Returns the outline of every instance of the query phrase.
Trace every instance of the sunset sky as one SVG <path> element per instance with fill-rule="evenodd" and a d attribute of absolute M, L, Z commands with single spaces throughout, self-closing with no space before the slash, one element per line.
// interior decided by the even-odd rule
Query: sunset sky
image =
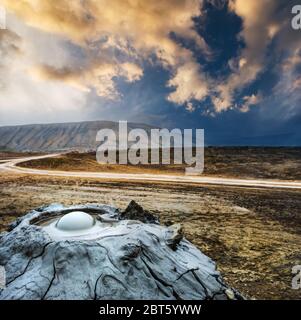
<path fill-rule="evenodd" d="M 205 128 L 206 144 L 281 145 L 301 145 L 301 30 L 293 30 L 291 26 L 292 7 L 301 1 L 272 0 L 110 0 L 0 0 L 0 4 L 6 9 L 7 30 L 0 30 L 0 125 L 95 120 L 126 120 L 151 124 L 171 128 Z"/>

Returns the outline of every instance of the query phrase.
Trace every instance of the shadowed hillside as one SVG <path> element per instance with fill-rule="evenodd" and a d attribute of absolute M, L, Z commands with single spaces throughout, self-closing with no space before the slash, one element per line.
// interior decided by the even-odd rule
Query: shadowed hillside
<path fill-rule="evenodd" d="M 0 144 L 2 150 L 25 151 L 52 151 L 75 150 L 86 151 L 95 150 L 97 145 L 96 138 L 97 131 L 105 128 L 112 129 L 116 132 L 118 132 L 118 123 L 109 121 L 86 121 L 88 122 L 68 123 L 44 124 L 38 124 L 18 126 L 10 126 L 0 127 Z M 153 127 L 145 124 L 128 123 L 128 129 L 142 128 L 148 131 Z"/>

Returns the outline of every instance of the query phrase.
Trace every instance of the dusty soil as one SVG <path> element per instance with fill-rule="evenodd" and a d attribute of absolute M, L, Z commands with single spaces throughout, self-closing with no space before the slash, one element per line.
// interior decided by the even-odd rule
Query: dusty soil
<path fill-rule="evenodd" d="M 232 147 L 224 148 L 209 147 L 205 149 L 205 167 L 204 174 L 225 177 L 264 179 L 297 180 L 301 180 L 301 148 L 264 148 Z M 71 154 L 62 155 L 56 158 L 41 159 L 28 162 L 22 164 L 23 167 L 35 168 L 51 170 L 74 171 L 110 172 L 133 173 L 160 173 L 178 175 L 183 175 L 186 165 L 138 165 L 134 166 L 128 165 L 107 165 L 97 163 L 95 153 L 69 153 Z"/>
<path fill-rule="evenodd" d="M 186 237 L 217 262 L 219 269 L 228 283 L 250 298 L 265 299 L 301 299 L 300 291 L 291 290 L 291 282 L 292 278 L 291 267 L 297 264 L 301 264 L 301 191 L 276 190 L 203 186 L 173 185 L 166 183 L 161 184 L 102 181 L 94 179 L 61 178 L 2 173 L 0 175 L 0 230 L 5 230 L 6 226 L 17 217 L 36 207 L 55 202 L 60 202 L 67 205 L 90 203 L 103 203 L 113 205 L 124 209 L 132 198 L 144 207 L 160 217 L 162 223 L 179 222 L 184 225 Z"/>

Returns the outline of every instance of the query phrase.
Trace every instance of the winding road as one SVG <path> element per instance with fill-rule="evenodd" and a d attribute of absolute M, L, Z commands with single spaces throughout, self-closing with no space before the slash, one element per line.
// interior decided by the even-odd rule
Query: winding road
<path fill-rule="evenodd" d="M 59 156 L 61 154 L 51 154 L 47 155 L 22 158 L 3 160 L 0 161 L 0 172 L 10 172 L 37 175 L 68 177 L 93 178 L 108 180 L 119 180 L 134 181 L 147 182 L 145 181 L 154 182 L 182 183 L 187 183 L 205 185 L 218 185 L 229 186 L 265 188 L 301 189 L 301 181 L 268 180 L 226 178 L 202 176 L 179 176 L 155 174 L 128 174 L 120 173 L 98 172 L 79 172 L 65 171 L 43 170 L 19 167 L 18 164 L 28 161 Z"/>

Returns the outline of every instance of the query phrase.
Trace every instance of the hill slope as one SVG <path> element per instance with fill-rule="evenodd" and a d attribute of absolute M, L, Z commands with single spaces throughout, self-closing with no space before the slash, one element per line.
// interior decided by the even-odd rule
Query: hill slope
<path fill-rule="evenodd" d="M 106 121 L 88 121 L 84 122 L 66 123 L 44 124 L 39 124 L 16 126 L 8 126 L 0 127 L 0 150 L 27 151 L 45 151 L 45 152 L 69 150 L 77 150 L 84 151 L 95 150 L 98 144 L 96 141 L 96 135 L 98 131 L 105 128 L 112 129 L 116 132 L 118 132 L 118 122 Z M 138 128 L 142 128 L 148 131 L 153 127 L 145 124 L 128 123 L 128 129 Z"/>

